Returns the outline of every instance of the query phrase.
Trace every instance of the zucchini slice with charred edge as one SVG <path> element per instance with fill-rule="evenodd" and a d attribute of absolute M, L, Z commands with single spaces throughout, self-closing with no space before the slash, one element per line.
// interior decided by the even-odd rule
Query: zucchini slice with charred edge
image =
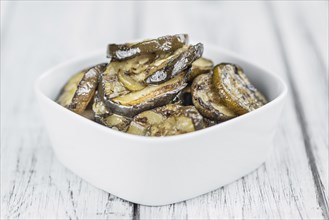
<path fill-rule="evenodd" d="M 97 91 L 94 98 L 94 102 L 92 106 L 92 110 L 93 110 L 95 116 L 95 120 L 98 122 L 100 122 L 100 119 L 106 117 L 110 115 L 111 113 L 107 108 L 104 103 L 99 96 L 98 91 Z"/>
<path fill-rule="evenodd" d="M 213 67 L 213 62 L 209 59 L 208 59 L 201 57 L 193 62 L 191 67 L 191 71 L 188 82 L 189 81 L 192 81 L 199 75 L 208 73 L 212 71 Z"/>
<path fill-rule="evenodd" d="M 147 67 L 154 61 L 156 55 L 150 55 L 142 55 L 122 62 L 114 61 L 110 62 L 103 73 L 101 74 L 99 83 L 101 88 L 106 89 L 102 92 L 110 98 L 112 98 L 132 92 L 141 90 L 147 86 L 142 80 L 138 81 L 133 77 L 146 71 Z"/>
<path fill-rule="evenodd" d="M 174 56 L 171 60 L 170 58 L 163 67 L 158 69 L 148 76 L 145 80 L 146 83 L 151 84 L 156 84 L 161 83 L 173 77 L 180 72 L 188 68 L 193 62 L 201 57 L 203 53 L 203 44 L 199 43 L 195 45 L 189 45 L 185 50 L 183 49 L 181 53 L 178 53 L 178 56 Z"/>
<path fill-rule="evenodd" d="M 98 83 L 98 79 L 99 75 L 105 68 L 106 64 L 100 64 L 86 70 L 83 70 L 75 75 L 69 79 L 68 83 L 64 86 L 63 90 L 57 101 L 60 104 L 74 112 L 80 114 L 84 112 L 87 106 L 92 99 L 95 93 Z"/>
<path fill-rule="evenodd" d="M 129 59 L 142 54 L 149 53 L 155 53 L 159 54 L 164 53 L 169 53 L 174 51 L 182 47 L 188 43 L 188 34 L 179 34 L 171 36 L 170 35 L 157 38 L 157 39 L 146 40 L 141 42 L 134 43 L 118 44 L 109 44 L 107 51 L 107 57 L 116 60 L 124 60 Z"/>
<path fill-rule="evenodd" d="M 180 74 L 164 83 L 157 85 L 150 85 L 139 91 L 133 92 L 125 92 L 120 95 L 112 96 L 114 95 L 108 92 L 112 89 L 107 88 L 107 83 L 101 83 L 103 82 L 102 78 L 100 81 L 99 90 L 99 94 L 101 98 L 104 102 L 107 107 L 111 112 L 128 117 L 132 117 L 140 112 L 164 105 L 172 101 L 176 94 L 180 91 L 187 85 L 186 80 L 186 72 L 181 72 Z"/>
<path fill-rule="evenodd" d="M 84 70 L 77 73 L 70 78 L 61 91 L 59 97 L 57 98 L 57 102 L 61 105 L 67 108 L 71 103 L 74 95 L 75 94 L 79 84 L 83 77 L 86 71 L 87 70 Z"/>
<path fill-rule="evenodd" d="M 224 121 L 232 118 L 236 116 L 234 112 L 225 106 L 216 92 L 212 84 L 212 79 L 210 74 L 203 74 L 195 78 L 191 87 L 192 95 L 192 100 L 194 105 L 203 116 L 212 120 L 219 121 Z"/>
<path fill-rule="evenodd" d="M 247 77 L 239 66 L 233 64 L 227 63 L 222 63 L 214 67 L 213 79 L 213 83 L 218 92 L 219 95 L 224 102 L 229 108 L 235 112 L 240 115 L 254 110 L 262 106 L 267 103 L 266 99 L 249 81 Z"/>
<path fill-rule="evenodd" d="M 92 106 L 92 110 L 94 114 L 95 121 L 101 124 L 116 130 L 123 131 L 125 132 L 127 130 L 130 123 L 131 119 L 127 117 L 111 113 L 106 107 L 103 101 L 100 99 L 98 94 L 96 94 L 94 100 L 94 102 Z"/>

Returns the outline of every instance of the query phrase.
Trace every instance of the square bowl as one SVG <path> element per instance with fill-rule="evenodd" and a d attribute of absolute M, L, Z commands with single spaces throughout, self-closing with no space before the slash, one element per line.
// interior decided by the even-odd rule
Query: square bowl
<path fill-rule="evenodd" d="M 35 90 L 47 130 L 55 153 L 60 161 L 69 169 L 93 185 L 119 197 L 135 203 L 152 206 L 169 204 L 189 199 L 213 190 L 231 182 L 247 174 L 257 168 L 265 161 L 273 146 L 273 140 L 287 92 L 287 88 L 284 82 L 277 76 L 251 63 L 228 51 L 206 44 L 205 48 L 204 57 L 212 59 L 214 63 L 229 62 L 238 64 L 244 69 L 250 80 L 268 98 L 269 103 L 259 109 L 220 124 L 201 130 L 181 135 L 166 137 L 145 137 L 128 134 L 111 129 L 80 116 L 57 104 L 54 100 L 69 77 L 80 70 L 88 66 L 107 61 L 104 51 L 97 51 L 91 54 L 68 61 L 53 68 L 39 77 L 35 84 Z"/>

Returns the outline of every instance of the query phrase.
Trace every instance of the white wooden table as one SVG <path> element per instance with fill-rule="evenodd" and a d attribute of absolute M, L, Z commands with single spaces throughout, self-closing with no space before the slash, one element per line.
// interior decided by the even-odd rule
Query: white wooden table
<path fill-rule="evenodd" d="M 238 2 L 216 1 L 206 2 L 99 2 L 77 1 L 28 2 L 24 1 L 6 2 L 1 1 L 1 218 L 7 219 L 181 219 L 328 219 L 328 67 L 328 2 Z M 272 70 L 283 77 L 289 86 L 289 100 L 284 110 L 276 136 L 274 152 L 259 169 L 231 184 L 209 193 L 181 203 L 159 207 L 148 207 L 130 203 L 96 188 L 69 171 L 55 158 L 36 104 L 33 88 L 33 83 L 36 77 L 49 68 L 74 56 L 101 48 L 105 48 L 108 42 L 123 42 L 138 38 L 149 38 L 174 33 L 189 33 L 193 41 L 208 42 L 235 51 L 250 60 Z"/>

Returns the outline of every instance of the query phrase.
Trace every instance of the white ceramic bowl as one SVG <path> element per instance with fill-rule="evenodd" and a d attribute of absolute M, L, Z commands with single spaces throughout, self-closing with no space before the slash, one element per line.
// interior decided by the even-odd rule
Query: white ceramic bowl
<path fill-rule="evenodd" d="M 198 131 L 182 135 L 167 137 L 145 137 L 132 135 L 113 130 L 84 118 L 64 108 L 53 101 L 69 77 L 84 67 L 106 61 L 104 50 L 99 51 L 67 62 L 53 68 L 39 77 L 35 84 L 35 88 L 46 126 L 55 152 L 58 158 L 65 166 L 84 179 L 95 186 L 117 196 L 135 203 L 147 205 L 164 205 L 189 199 L 213 190 L 231 182 L 247 174 L 255 169 L 265 161 L 273 145 L 273 139 L 280 117 L 287 91 L 285 84 L 275 75 L 227 51 L 205 44 L 204 56 L 212 59 L 215 63 L 224 62 L 232 62 L 242 66 L 253 84 L 266 95 L 270 102 L 257 110 L 218 125 Z"/>

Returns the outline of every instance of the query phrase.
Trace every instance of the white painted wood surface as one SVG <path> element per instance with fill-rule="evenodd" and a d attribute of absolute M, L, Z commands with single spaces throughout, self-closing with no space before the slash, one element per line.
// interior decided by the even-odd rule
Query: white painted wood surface
<path fill-rule="evenodd" d="M 216 1 L 204 2 L 91 2 L 85 1 L 73 2 L 25 2 L 21 1 L 9 2 L 1 2 L 1 219 L 242 219 L 329 219 L 328 202 L 328 1 L 306 2 L 238 2 Z M 272 70 L 283 77 L 289 85 L 289 101 L 286 106 L 276 135 L 274 151 L 263 166 L 236 182 L 209 193 L 187 201 L 167 206 L 157 207 L 140 206 L 120 199 L 90 185 L 63 167 L 54 156 L 37 107 L 33 92 L 33 83 L 36 77 L 52 66 L 74 56 L 103 47 L 110 42 L 122 42 L 137 38 L 148 38 L 173 33 L 189 33 L 193 41 L 207 42 L 236 51 L 250 60 Z"/>

